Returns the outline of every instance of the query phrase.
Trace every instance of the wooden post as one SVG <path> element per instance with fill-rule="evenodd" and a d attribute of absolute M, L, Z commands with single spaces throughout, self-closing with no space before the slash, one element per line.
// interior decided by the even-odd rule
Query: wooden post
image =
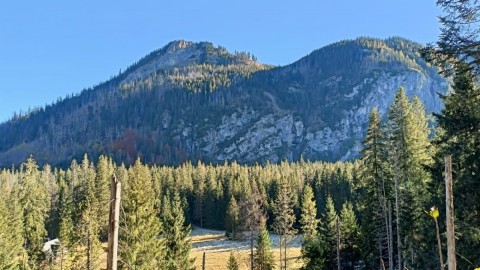
<path fill-rule="evenodd" d="M 109 215 L 108 241 L 107 269 L 108 270 L 117 270 L 118 241 L 119 219 L 120 207 L 121 187 L 121 183 L 117 179 L 115 175 L 113 175 L 111 182 L 110 210 Z"/>
<path fill-rule="evenodd" d="M 336 242 L 337 254 L 337 269 L 340 270 L 341 270 L 340 255 L 340 237 L 339 222 L 339 218 L 337 215 L 336 224 L 336 236 L 337 244 Z"/>
<path fill-rule="evenodd" d="M 445 156 L 445 173 L 446 195 L 446 214 L 447 236 L 447 256 L 448 270 L 456 270 L 455 244 L 454 221 L 454 216 L 453 193 L 453 186 L 451 156 Z"/>
<path fill-rule="evenodd" d="M 202 266 L 202 270 L 205 270 L 206 268 L 205 264 L 206 266 L 206 252 L 203 252 L 203 257 Z"/>

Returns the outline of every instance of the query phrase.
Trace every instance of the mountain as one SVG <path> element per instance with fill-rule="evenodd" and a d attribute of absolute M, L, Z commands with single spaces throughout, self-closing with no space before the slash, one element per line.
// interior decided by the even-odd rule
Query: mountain
<path fill-rule="evenodd" d="M 254 56 L 244 52 L 229 53 L 225 48 L 206 42 L 175 41 L 151 53 L 110 80 L 41 108 L 22 114 L 15 114 L 12 119 L 0 125 L 0 167 L 18 164 L 31 154 L 41 163 L 63 164 L 86 153 L 93 157 L 106 153 L 118 161 L 130 162 L 140 155 L 145 162 L 163 164 L 178 164 L 186 160 L 220 163 L 236 160 L 241 163 L 274 162 L 304 158 L 314 160 L 347 160 L 357 157 L 367 124 L 370 108 L 377 106 L 381 114 L 385 114 L 396 90 L 403 85 L 408 95 L 417 95 L 424 101 L 427 112 L 438 112 L 443 106 L 437 94 L 448 92 L 448 82 L 437 74 L 437 70 L 420 58 L 421 44 L 397 37 L 384 40 L 368 38 L 341 41 L 319 49 L 287 66 L 276 67 L 259 63 Z"/>

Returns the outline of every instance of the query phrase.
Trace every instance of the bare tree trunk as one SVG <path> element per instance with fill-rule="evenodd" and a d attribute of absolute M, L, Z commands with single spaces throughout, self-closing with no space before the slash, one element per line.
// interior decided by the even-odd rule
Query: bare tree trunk
<path fill-rule="evenodd" d="M 284 258 L 285 262 L 284 264 L 285 270 L 287 269 L 287 235 L 285 235 L 284 238 Z"/>
<path fill-rule="evenodd" d="M 385 223 L 385 231 L 387 243 L 387 255 L 389 260 L 390 260 L 389 255 L 390 247 L 389 236 L 390 238 L 389 231 L 388 227 L 389 229 L 388 211 L 386 203 L 386 199 L 384 195 L 380 201 L 382 212 L 382 218 L 384 219 Z M 383 242 L 383 236 L 384 236 L 382 232 L 380 232 L 379 241 L 380 249 L 380 258 L 381 262 L 384 268 L 385 266 L 383 258 L 383 245 L 382 240 Z"/>
<path fill-rule="evenodd" d="M 340 237 L 339 222 L 339 218 L 337 215 L 336 224 L 336 236 L 337 244 L 336 242 L 337 256 L 337 269 L 340 270 L 341 270 L 340 255 Z"/>
<path fill-rule="evenodd" d="M 283 269 L 282 251 L 282 237 L 283 236 L 279 235 L 279 242 L 280 258 L 280 269 Z"/>
<path fill-rule="evenodd" d="M 109 214 L 108 235 L 108 243 L 107 266 L 107 270 L 117 270 L 118 252 L 118 245 L 119 223 L 120 206 L 121 192 L 121 183 L 117 179 L 115 175 L 113 175 L 111 182 L 110 210 Z"/>
<path fill-rule="evenodd" d="M 393 261 L 393 235 L 392 216 L 391 203 L 392 202 L 388 201 L 388 243 L 389 263 L 389 269 L 393 269 L 394 262 Z"/>
<path fill-rule="evenodd" d="M 253 245 L 253 231 L 251 231 L 250 240 L 250 247 L 251 251 L 250 254 L 250 258 L 251 270 L 255 269 L 254 268 L 254 262 Z"/>
<path fill-rule="evenodd" d="M 92 269 L 91 266 L 91 258 L 92 252 L 90 232 L 90 228 L 87 228 L 88 233 L 87 234 L 87 260 L 86 265 L 87 263 L 87 268 L 85 269 L 89 270 Z"/>
<path fill-rule="evenodd" d="M 398 162 L 395 162 L 395 170 L 394 174 L 395 188 L 395 195 L 396 215 L 397 235 L 397 239 L 398 265 L 398 269 L 401 270 L 402 268 L 401 244 L 400 227 L 400 200 L 399 195 L 400 197 L 399 190 L 398 167 Z"/>
<path fill-rule="evenodd" d="M 439 229 L 438 222 L 437 218 L 435 218 L 436 231 L 436 235 L 438 248 L 439 253 L 440 267 L 441 265 L 440 269 L 443 269 L 444 265 L 442 252 L 441 247 L 441 242 Z"/>
<path fill-rule="evenodd" d="M 446 208 L 447 242 L 447 252 L 448 270 L 456 270 L 455 240 L 454 223 L 454 216 L 453 193 L 452 166 L 451 161 L 451 156 L 445 156 L 445 172 L 446 194 Z"/>

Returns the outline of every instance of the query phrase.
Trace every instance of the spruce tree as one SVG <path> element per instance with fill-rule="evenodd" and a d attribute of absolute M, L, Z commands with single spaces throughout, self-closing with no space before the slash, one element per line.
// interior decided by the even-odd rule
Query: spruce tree
<path fill-rule="evenodd" d="M 480 265 L 480 259 L 478 255 L 480 248 L 480 237 L 478 231 L 480 227 L 480 218 L 474 209 L 480 209 L 480 191 L 477 187 L 480 182 L 480 105 L 480 88 L 478 84 L 478 78 L 468 71 L 466 67 L 457 69 L 452 86 L 453 90 L 448 96 L 442 96 L 445 106 L 441 113 L 435 116 L 438 120 L 438 127 L 435 144 L 440 149 L 436 155 L 434 168 L 435 176 L 431 190 L 439 198 L 435 202 L 440 209 L 444 209 L 445 184 L 444 177 L 444 159 L 446 155 L 452 155 L 455 204 L 455 231 L 460 236 L 456 243 L 457 252 L 475 265 Z M 457 259 L 457 265 L 459 269 L 465 269 L 471 266 L 466 261 Z"/>
<path fill-rule="evenodd" d="M 194 176 L 194 188 L 193 192 L 195 197 L 194 198 L 194 205 L 193 210 L 194 216 L 193 214 L 194 219 L 200 227 L 204 227 L 204 223 L 205 215 L 204 216 L 205 208 L 205 190 L 206 172 L 205 167 L 203 163 L 199 162 L 196 168 Z"/>
<path fill-rule="evenodd" d="M 176 190 L 171 197 L 168 191 L 163 200 L 163 205 L 161 217 L 163 223 L 166 252 L 165 256 L 166 270 L 187 270 L 194 269 L 194 260 L 189 258 L 191 247 L 190 240 L 187 239 L 191 231 L 190 225 L 185 226 L 185 220 L 184 211 L 179 193 Z"/>
<path fill-rule="evenodd" d="M 165 254 L 163 242 L 159 238 L 162 232 L 160 220 L 157 215 L 158 211 L 155 207 L 157 204 L 151 176 L 149 168 L 141 163 L 139 158 L 129 170 L 127 175 L 124 167 L 121 165 L 117 171 L 117 177 L 122 183 L 122 208 L 120 220 L 119 249 L 120 266 L 124 269 L 166 269 L 163 263 Z"/>
<path fill-rule="evenodd" d="M 279 192 L 275 200 L 274 205 L 274 213 L 275 217 L 274 219 L 273 226 L 275 233 L 280 236 L 280 249 L 281 257 L 283 256 L 283 266 L 280 267 L 287 269 L 287 249 L 289 238 L 293 236 L 297 232 L 293 227 L 295 220 L 295 215 L 293 209 L 293 203 L 294 203 L 291 189 L 290 188 L 285 181 L 281 183 Z M 283 249 L 283 255 L 282 253 L 282 247 Z"/>
<path fill-rule="evenodd" d="M 387 201 L 391 199 L 392 188 L 393 184 L 390 180 L 390 166 L 388 166 L 388 155 L 386 137 L 382 129 L 380 115 L 377 109 L 373 108 L 370 113 L 369 124 L 363 145 L 361 161 L 362 163 L 362 172 L 361 170 L 362 185 L 360 203 L 360 207 L 362 214 L 362 222 L 361 227 L 363 235 L 362 240 L 362 256 L 368 266 L 375 267 L 379 267 L 380 260 L 388 261 L 388 255 L 392 248 L 388 242 L 388 238 Z"/>
<path fill-rule="evenodd" d="M 29 257 L 29 261 L 35 264 L 42 254 L 42 248 L 46 238 L 47 232 L 45 228 L 45 224 L 48 212 L 48 194 L 46 184 L 40 181 L 40 174 L 36 163 L 31 156 L 26 162 L 21 165 L 20 172 L 20 181 L 19 198 L 20 204 L 23 208 L 23 215 L 25 246 Z"/>
<path fill-rule="evenodd" d="M 313 191 L 310 185 L 305 185 L 301 203 L 301 217 L 300 222 L 303 233 L 305 238 L 314 237 L 319 233 L 317 232 L 319 223 L 319 219 L 316 218 L 317 212 L 316 203 L 314 197 Z"/>
<path fill-rule="evenodd" d="M 0 246 L 0 269 L 7 269 L 5 270 L 27 268 L 26 263 L 28 260 L 25 250 L 23 248 L 23 239 L 22 235 L 23 231 L 23 218 L 21 206 L 18 200 L 18 187 L 14 188 L 12 184 L 8 181 L 14 176 L 9 173 L 2 171 L 0 177 L 0 239 L 2 239 L 2 243 Z"/>
<path fill-rule="evenodd" d="M 225 224 L 225 228 L 226 230 L 227 236 L 231 236 L 229 237 L 234 240 L 237 239 L 237 234 L 241 233 L 240 232 L 239 228 L 240 216 L 240 210 L 238 205 L 235 199 L 236 198 L 232 196 L 228 205 L 227 208 Z"/>
<path fill-rule="evenodd" d="M 396 181 L 396 205 L 395 209 L 397 228 L 397 243 L 399 251 L 402 253 L 400 263 L 404 263 L 411 267 L 418 266 L 418 259 L 423 251 L 422 227 L 423 225 L 421 217 L 425 203 L 428 199 L 425 192 L 430 180 L 430 175 L 426 168 L 432 163 L 431 150 L 431 146 L 428 138 L 429 134 L 427 118 L 423 106 L 417 98 L 410 102 L 403 88 L 400 88 L 397 92 L 393 103 L 390 108 L 389 118 L 391 145 L 391 153 L 396 157 L 393 162 L 394 172 L 394 178 Z M 407 253 L 410 260 L 405 260 Z"/>
<path fill-rule="evenodd" d="M 96 200 L 96 204 L 98 208 L 96 211 L 97 213 L 97 220 L 100 226 L 99 236 L 101 240 L 106 241 L 108 238 L 108 229 L 109 207 L 106 207 L 107 203 L 110 199 L 111 180 L 115 169 L 113 163 L 109 158 L 104 156 L 100 156 L 96 168 L 95 189 L 94 191 Z"/>
<path fill-rule="evenodd" d="M 100 251 L 100 238 L 99 240 L 100 225 L 98 219 L 98 203 L 95 192 L 95 180 L 96 174 L 95 167 L 89 161 L 87 155 L 85 155 L 81 164 L 79 176 L 81 184 L 81 193 L 82 200 L 79 205 L 78 209 L 80 216 L 75 228 L 77 237 L 76 242 L 78 249 L 84 251 L 78 253 L 79 256 L 75 267 L 81 267 L 85 269 L 97 269 L 100 263 L 99 259 Z"/>
<path fill-rule="evenodd" d="M 59 230 L 59 207 L 58 194 L 59 190 L 58 183 L 56 177 L 56 172 L 52 171 L 52 167 L 48 164 L 45 164 L 42 169 L 40 175 L 40 182 L 45 183 L 48 194 L 47 197 L 47 206 L 48 210 L 46 222 L 45 226 L 47 231 L 47 239 L 53 239 L 57 237 Z"/>
<path fill-rule="evenodd" d="M 361 237 L 356 216 L 351 203 L 347 201 L 343 206 L 341 211 L 340 218 L 340 228 L 342 256 L 342 261 L 353 267 L 354 263 L 360 259 L 360 237 Z"/>
<path fill-rule="evenodd" d="M 254 270 L 270 270 L 274 269 L 274 262 L 273 253 L 271 249 L 271 242 L 268 231 L 265 224 L 261 229 L 257 238 L 255 254 L 254 255 Z"/>
<path fill-rule="evenodd" d="M 68 250 L 70 254 L 70 257 L 75 257 L 71 255 L 75 249 L 74 245 L 75 237 L 75 233 L 74 226 L 72 218 L 74 209 L 72 193 L 71 187 L 66 183 L 65 177 L 65 173 L 63 171 L 58 174 L 59 182 L 59 217 L 60 221 L 59 226 L 59 235 L 58 237 L 61 243 L 60 258 L 60 265 L 63 267 L 68 268 L 70 267 L 69 263 L 66 259 L 67 257 L 65 253 Z"/>
<path fill-rule="evenodd" d="M 451 0 L 437 0 L 436 5 L 443 10 L 442 14 L 438 17 L 441 24 L 441 33 L 435 47 L 432 43 L 423 50 L 423 57 L 439 67 L 442 74 L 448 76 L 456 74 L 462 76 L 462 72 L 466 71 L 472 74 L 478 78 L 480 71 L 478 48 L 479 36 L 480 31 L 478 21 L 480 14 L 477 1 Z"/>
<path fill-rule="evenodd" d="M 245 194 L 245 197 L 239 202 L 240 214 L 240 227 L 242 231 L 247 233 L 246 237 L 250 242 L 250 267 L 253 268 L 254 260 L 253 262 L 254 251 L 253 253 L 255 236 L 256 236 L 261 228 L 262 224 L 264 224 L 266 219 L 261 198 L 261 197 L 256 190 L 253 194 Z"/>
<path fill-rule="evenodd" d="M 229 260 L 228 261 L 227 266 L 227 270 L 238 270 L 239 268 L 238 262 L 237 261 L 235 257 L 233 252 L 230 252 Z"/>
<path fill-rule="evenodd" d="M 304 264 L 301 269 L 306 270 L 311 270 L 324 269 L 325 265 L 325 254 L 326 244 L 319 235 L 307 238 L 303 241 L 302 246 L 302 257 Z"/>
<path fill-rule="evenodd" d="M 336 243 L 337 245 L 336 236 L 336 224 L 338 216 L 335 210 L 332 198 L 328 196 L 326 201 L 326 205 L 325 210 L 321 217 L 320 228 L 320 232 L 322 239 L 325 244 L 324 254 L 325 258 L 325 269 L 335 269 L 337 265 L 336 258 Z"/>

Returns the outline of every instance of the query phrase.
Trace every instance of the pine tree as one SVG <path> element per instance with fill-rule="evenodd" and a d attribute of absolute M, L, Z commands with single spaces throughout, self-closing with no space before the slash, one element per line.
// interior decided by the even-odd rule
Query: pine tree
<path fill-rule="evenodd" d="M 370 266 L 379 267 L 380 260 L 386 261 L 390 251 L 393 251 L 388 241 L 387 201 L 391 199 L 391 187 L 393 184 L 389 180 L 390 176 L 389 171 L 387 146 L 385 140 L 384 132 L 382 131 L 380 115 L 377 109 L 373 108 L 370 114 L 369 124 L 365 140 L 363 142 L 362 158 L 361 159 L 363 169 L 361 170 L 362 184 L 361 208 L 362 216 L 362 256 L 369 267 Z"/>
<path fill-rule="evenodd" d="M 478 17 L 480 16 L 480 11 L 478 8 L 478 2 L 474 1 L 454 0 L 437 0 L 436 3 L 443 11 L 439 18 L 439 20 L 442 25 L 440 35 L 435 47 L 431 43 L 423 52 L 423 57 L 427 60 L 438 66 L 443 74 L 448 76 L 457 74 L 461 76 L 462 71 L 467 71 L 473 74 L 478 78 L 480 71 L 478 49 L 477 45 L 479 41 Z"/>
<path fill-rule="evenodd" d="M 325 265 L 325 243 L 319 235 L 307 238 L 306 238 L 302 244 L 302 257 L 304 264 L 301 269 L 306 270 L 311 270 L 324 269 Z"/>
<path fill-rule="evenodd" d="M 293 198 L 291 190 L 285 181 L 280 185 L 280 189 L 274 204 L 274 212 L 273 210 L 275 216 L 273 226 L 275 233 L 280 236 L 280 253 L 282 253 L 282 246 L 283 248 L 283 265 L 281 268 L 287 269 L 287 247 L 289 238 L 297 232 L 293 227 L 295 220 L 295 215 L 293 209 Z"/>
<path fill-rule="evenodd" d="M 325 256 L 325 269 L 335 269 L 337 265 L 336 258 L 336 222 L 338 217 L 336 213 L 332 198 L 328 196 L 326 201 L 326 205 L 325 210 L 321 216 L 320 229 L 320 233 L 322 237 L 322 240 L 325 244 L 324 254 Z"/>
<path fill-rule="evenodd" d="M 0 177 L 0 239 L 2 239 L 2 243 L 0 246 L 0 269 L 4 269 L 9 270 L 24 268 L 26 267 L 25 262 L 28 261 L 25 250 L 23 248 L 23 239 L 22 235 L 23 231 L 23 223 L 22 225 L 23 218 L 21 208 L 18 199 L 18 190 L 13 188 L 12 184 L 8 183 L 13 176 L 5 171 L 2 171 Z"/>
<path fill-rule="evenodd" d="M 230 252 L 230 254 L 227 266 L 227 270 L 238 270 L 239 268 L 238 262 L 237 261 L 235 257 L 233 252 Z"/>
<path fill-rule="evenodd" d="M 244 194 L 243 200 L 240 200 L 239 205 L 240 211 L 240 218 L 239 220 L 240 224 L 240 228 L 242 232 L 246 233 L 246 237 L 250 242 L 250 268 L 253 268 L 254 260 L 253 262 L 254 251 L 253 253 L 254 246 L 254 242 L 255 238 L 262 226 L 265 222 L 266 218 L 263 207 L 261 196 L 258 191 L 259 190 L 254 189 L 253 194 Z"/>
<path fill-rule="evenodd" d="M 65 174 L 63 171 L 58 174 L 59 182 L 59 239 L 61 243 L 60 258 L 60 263 L 61 267 L 69 268 L 70 266 L 66 259 L 65 251 L 68 250 L 70 251 L 70 257 L 76 257 L 71 255 L 75 249 L 74 245 L 75 237 L 74 225 L 72 219 L 74 209 L 73 202 L 73 198 L 71 188 L 66 182 L 65 178 Z"/>
<path fill-rule="evenodd" d="M 85 250 L 82 252 L 78 251 L 77 255 L 75 267 L 79 267 L 90 270 L 91 269 L 97 269 L 99 264 L 100 246 L 100 241 L 99 237 L 100 225 L 98 221 L 98 203 L 95 192 L 95 182 L 96 172 L 94 166 L 89 161 L 87 155 L 84 155 L 80 169 L 79 177 L 81 184 L 81 194 L 82 199 L 77 210 L 80 214 L 78 222 L 76 225 L 76 245 L 78 250 Z"/>
<path fill-rule="evenodd" d="M 175 270 L 180 269 L 187 270 L 194 269 L 193 264 L 195 261 L 189 258 L 191 247 L 190 240 L 187 239 L 191 231 L 190 225 L 185 226 L 185 217 L 180 195 L 175 191 L 171 197 L 168 191 L 163 200 L 162 221 L 163 223 L 166 252 L 165 258 L 167 270 Z"/>
<path fill-rule="evenodd" d="M 20 174 L 21 178 L 19 184 L 21 188 L 19 191 L 19 196 L 20 204 L 23 208 L 24 235 L 29 261 L 35 264 L 42 254 L 42 249 L 47 233 L 45 228 L 45 224 L 48 212 L 48 194 L 46 184 L 41 182 L 38 166 L 31 156 L 27 161 L 21 165 Z"/>
<path fill-rule="evenodd" d="M 164 269 L 164 247 L 162 241 L 158 239 L 162 232 L 160 220 L 157 215 L 158 211 L 155 207 L 157 204 L 151 176 L 150 172 L 147 166 L 143 165 L 139 158 L 129 170 L 127 175 L 126 175 L 124 166 L 120 166 L 117 171 L 117 177 L 122 183 L 122 200 L 121 204 L 123 208 L 120 219 L 119 250 L 120 264 L 123 269 Z"/>
<path fill-rule="evenodd" d="M 446 96 L 442 96 L 446 107 L 436 116 L 438 120 L 438 127 L 435 145 L 440 149 L 436 155 L 434 168 L 435 176 L 431 191 L 440 199 L 435 202 L 440 209 L 444 209 L 445 184 L 444 177 L 444 157 L 452 154 L 455 204 L 455 231 L 459 236 L 456 245 L 457 252 L 475 265 L 480 265 L 478 254 L 480 247 L 478 228 L 480 228 L 480 219 L 475 209 L 480 209 L 480 192 L 477 187 L 480 182 L 479 170 L 480 166 L 480 109 L 480 88 L 477 82 L 478 78 L 470 73 L 466 67 L 456 70 L 456 75 L 453 79 L 452 92 Z M 459 269 L 466 269 L 471 266 L 466 261 L 457 259 L 457 265 Z"/>
<path fill-rule="evenodd" d="M 194 203 L 194 220 L 197 221 L 201 228 L 204 224 L 205 215 L 204 217 L 205 205 L 205 187 L 206 175 L 205 166 L 200 161 L 195 171 L 194 178 L 194 194 L 195 198 Z"/>
<path fill-rule="evenodd" d="M 397 240 L 398 249 L 403 253 L 402 260 L 408 255 L 409 260 L 403 261 L 414 268 L 418 263 L 418 254 L 422 252 L 423 242 L 421 231 L 423 224 L 420 217 L 424 208 L 425 203 L 428 199 L 425 192 L 431 176 L 425 168 L 432 163 L 431 153 L 431 146 L 428 139 L 429 132 L 427 119 L 423 107 L 417 98 L 410 102 L 402 87 L 397 92 L 393 103 L 391 106 L 389 116 L 391 147 L 392 154 L 397 157 L 394 161 L 394 177 L 396 180 L 396 204 Z"/>
<path fill-rule="evenodd" d="M 55 172 L 53 172 L 51 166 L 47 164 L 45 164 L 42 169 L 40 175 L 40 181 L 45 184 L 48 193 L 47 198 L 47 204 L 48 210 L 46 222 L 45 226 L 47 231 L 47 237 L 50 239 L 54 239 L 58 235 L 59 229 L 59 207 L 58 194 L 59 190 L 58 183 L 56 177 Z"/>
<path fill-rule="evenodd" d="M 254 257 L 254 270 L 270 270 L 274 269 L 274 262 L 273 253 L 271 249 L 271 243 L 268 230 L 266 229 L 266 225 L 263 225 L 261 229 L 257 238 L 256 249 Z"/>
<path fill-rule="evenodd" d="M 303 195 L 302 197 L 301 214 L 300 224 L 302 225 L 302 229 L 305 238 L 312 237 L 316 237 L 319 223 L 319 219 L 316 218 L 317 212 L 316 203 L 314 197 L 313 191 L 310 185 L 305 185 Z"/>
<path fill-rule="evenodd" d="M 226 232 L 230 237 L 230 238 L 234 240 L 237 239 L 237 235 L 240 231 L 239 230 L 240 214 L 240 210 L 238 205 L 235 199 L 236 198 L 232 196 L 229 203 L 227 207 L 227 210 L 225 224 Z"/>
<path fill-rule="evenodd" d="M 342 256 L 342 262 L 345 262 L 353 268 L 353 264 L 360 259 L 360 232 L 356 216 L 353 210 L 353 206 L 350 202 L 346 202 L 343 206 L 341 211 L 340 218 L 340 228 Z"/>
<path fill-rule="evenodd" d="M 105 242 L 108 238 L 108 228 L 109 208 L 105 207 L 110 199 L 110 192 L 111 180 L 115 169 L 113 163 L 109 158 L 104 156 L 100 156 L 97 164 L 96 171 L 95 186 L 94 191 L 96 200 L 96 204 L 98 208 L 96 211 L 97 213 L 97 220 L 100 226 L 99 231 L 100 238 Z"/>

